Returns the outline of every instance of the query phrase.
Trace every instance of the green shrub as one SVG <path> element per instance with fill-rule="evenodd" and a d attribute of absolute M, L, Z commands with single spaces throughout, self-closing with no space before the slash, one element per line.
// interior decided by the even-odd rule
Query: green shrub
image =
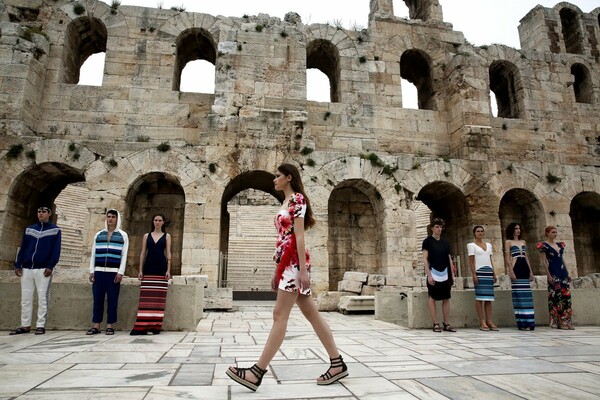
<path fill-rule="evenodd" d="M 24 149 L 22 144 L 11 145 L 6 155 L 7 159 L 14 159 L 18 157 L 22 153 L 23 149 Z"/>
<path fill-rule="evenodd" d="M 84 6 L 80 3 L 75 3 L 73 6 L 73 12 L 77 15 L 81 15 L 86 11 Z"/>
<path fill-rule="evenodd" d="M 165 152 L 169 151 L 171 147 L 169 143 L 167 142 L 162 142 L 157 146 L 157 150 L 161 152 Z"/>

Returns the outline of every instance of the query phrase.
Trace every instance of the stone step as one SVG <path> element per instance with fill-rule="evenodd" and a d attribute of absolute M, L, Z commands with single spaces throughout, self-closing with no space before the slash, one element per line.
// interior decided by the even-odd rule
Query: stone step
<path fill-rule="evenodd" d="M 344 314 L 355 313 L 374 313 L 375 309 L 374 304 L 374 296 L 345 296 L 341 297 L 338 305 L 338 309 Z"/>

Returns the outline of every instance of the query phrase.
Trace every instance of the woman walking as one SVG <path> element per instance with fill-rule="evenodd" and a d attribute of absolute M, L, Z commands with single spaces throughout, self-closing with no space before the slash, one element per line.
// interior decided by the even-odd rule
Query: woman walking
<path fill-rule="evenodd" d="M 513 222 L 508 225 L 506 229 L 505 256 L 506 263 L 511 281 L 513 306 L 517 324 L 518 330 L 529 330 L 533 331 L 535 328 L 535 320 L 533 298 L 530 283 L 534 278 L 526 252 L 526 243 L 522 238 L 523 233 L 520 225 Z"/>
<path fill-rule="evenodd" d="M 474 226 L 473 233 L 475 238 L 474 242 L 467 245 L 469 263 L 475 287 L 475 299 L 476 309 L 480 323 L 480 330 L 485 331 L 499 331 L 498 327 L 492 322 L 492 303 L 494 300 L 494 290 L 493 286 L 497 279 L 491 260 L 492 252 L 492 245 L 483 241 L 484 233 L 484 229 L 481 225 Z"/>
<path fill-rule="evenodd" d="M 171 265 L 171 236 L 165 230 L 166 218 L 161 214 L 155 214 L 152 219 L 151 232 L 144 235 L 142 243 L 142 250 L 140 256 L 140 266 L 139 277 L 141 281 L 139 306 L 136 323 L 129 335 L 145 335 L 149 333 L 159 334 L 161 330 L 164 314 Z"/>
<path fill-rule="evenodd" d="M 274 181 L 275 189 L 284 193 L 285 197 L 283 204 L 275 219 L 275 223 L 278 233 L 274 260 L 277 266 L 272 281 L 272 288 L 278 292 L 273 315 L 273 325 L 262 353 L 256 364 L 249 368 L 229 367 L 226 372 L 231 379 L 253 391 L 259 387 L 268 365 L 273 358 L 283 342 L 291 309 L 295 303 L 309 322 L 329 355 L 331 363 L 329 369 L 317 379 L 317 385 L 329 385 L 348 375 L 347 367 L 339 353 L 329 326 L 319 313 L 311 295 L 310 284 L 310 258 L 305 246 L 305 230 L 313 226 L 315 221 L 309 200 L 305 193 L 298 169 L 290 164 L 283 164 L 278 167 Z"/>
<path fill-rule="evenodd" d="M 552 328 L 567 329 L 571 330 L 575 329 L 572 323 L 572 305 L 570 289 L 570 283 L 571 279 L 568 273 L 563 257 L 565 246 L 565 242 L 556 242 L 557 232 L 557 228 L 553 226 L 548 226 L 545 230 L 546 241 L 538 243 L 537 248 L 542 253 L 541 257 L 547 273 L 548 283 L 548 298 L 550 325 Z"/>

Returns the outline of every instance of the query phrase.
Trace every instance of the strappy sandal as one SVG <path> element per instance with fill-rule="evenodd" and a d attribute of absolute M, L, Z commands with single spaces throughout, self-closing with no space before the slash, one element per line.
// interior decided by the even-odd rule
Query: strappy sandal
<path fill-rule="evenodd" d="M 482 322 L 481 320 L 479 329 L 482 331 L 490 331 L 491 328 L 483 321 Z"/>
<path fill-rule="evenodd" d="M 236 382 L 255 392 L 260 385 L 261 385 L 263 376 L 267 371 L 266 369 L 262 369 L 255 364 L 249 368 L 235 368 L 235 372 L 229 368 L 226 371 L 227 376 Z M 252 383 L 245 378 L 246 374 L 248 371 L 255 375 L 258 379 L 256 383 Z"/>
<path fill-rule="evenodd" d="M 115 331 L 114 328 L 106 328 L 105 334 L 108 335 L 114 335 Z"/>
<path fill-rule="evenodd" d="M 101 333 L 101 331 L 95 327 L 91 327 L 86 333 L 86 335 L 95 335 Z"/>
<path fill-rule="evenodd" d="M 31 328 L 29 328 L 19 327 L 9 333 L 9 335 L 16 335 L 29 333 L 31 332 Z"/>
<path fill-rule="evenodd" d="M 440 327 L 439 323 L 435 323 L 434 325 L 433 323 L 433 332 L 440 332 L 442 331 Z"/>
<path fill-rule="evenodd" d="M 489 328 L 489 330 L 494 331 L 499 331 L 499 328 L 494 324 L 493 324 L 490 320 L 487 324 Z"/>
<path fill-rule="evenodd" d="M 456 332 L 456 330 L 448 323 L 447 325 L 444 321 L 443 323 L 443 330 L 449 332 Z"/>
<path fill-rule="evenodd" d="M 336 382 L 341 379 L 349 375 L 347 365 L 345 364 L 341 355 L 337 356 L 339 357 L 334 358 L 330 358 L 330 366 L 326 373 L 320 375 L 321 380 L 317 380 L 317 385 L 329 385 Z M 333 376 L 329 371 L 333 368 L 339 368 L 340 366 L 343 370 Z"/>
<path fill-rule="evenodd" d="M 45 334 L 45 328 L 43 327 L 37 327 L 35 331 L 35 335 L 40 335 Z"/>

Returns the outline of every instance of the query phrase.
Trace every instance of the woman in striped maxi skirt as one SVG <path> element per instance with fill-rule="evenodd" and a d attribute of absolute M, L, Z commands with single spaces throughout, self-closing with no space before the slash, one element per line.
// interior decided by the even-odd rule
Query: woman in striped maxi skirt
<path fill-rule="evenodd" d="M 517 324 L 518 330 L 535 330 L 535 320 L 533 298 L 530 283 L 534 278 L 526 252 L 526 243 L 522 238 L 523 233 L 520 225 L 516 223 L 510 223 L 506 229 L 506 235 L 505 250 L 506 262 L 509 267 L 509 275 L 511 279 L 513 306 Z"/>
<path fill-rule="evenodd" d="M 476 309 L 480 323 L 480 330 L 487 331 L 495 331 L 499 330 L 496 325 L 492 322 L 492 303 L 494 300 L 494 291 L 493 286 L 496 281 L 496 277 L 491 258 L 492 254 L 492 247 L 490 243 L 483 242 L 484 230 L 483 226 L 477 225 L 473 230 L 475 238 L 474 242 L 467 245 L 469 263 L 475 287 L 475 299 Z"/>
<path fill-rule="evenodd" d="M 165 232 L 165 217 L 161 214 L 156 214 L 152 220 L 152 231 L 144 235 L 140 260 L 140 267 L 139 278 L 141 282 L 139 306 L 136 323 L 130 334 L 134 335 L 159 334 L 162 328 L 168 285 L 168 281 L 170 277 L 171 257 L 171 236 Z"/>

